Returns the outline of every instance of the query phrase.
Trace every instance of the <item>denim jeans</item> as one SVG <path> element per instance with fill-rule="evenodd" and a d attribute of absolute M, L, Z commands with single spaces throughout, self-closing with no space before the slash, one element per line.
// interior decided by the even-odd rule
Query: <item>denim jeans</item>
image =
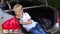
<path fill-rule="evenodd" d="M 31 34 L 46 34 L 46 33 L 39 24 L 35 24 L 37 25 L 29 31 Z"/>

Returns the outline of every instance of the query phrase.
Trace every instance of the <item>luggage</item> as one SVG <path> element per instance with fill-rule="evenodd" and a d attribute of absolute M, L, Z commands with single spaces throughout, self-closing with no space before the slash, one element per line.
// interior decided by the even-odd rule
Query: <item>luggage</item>
<path fill-rule="evenodd" d="M 42 18 L 38 18 L 38 22 L 42 25 L 43 29 L 46 28 L 47 28 L 52 25 L 52 21 L 50 19 Z"/>

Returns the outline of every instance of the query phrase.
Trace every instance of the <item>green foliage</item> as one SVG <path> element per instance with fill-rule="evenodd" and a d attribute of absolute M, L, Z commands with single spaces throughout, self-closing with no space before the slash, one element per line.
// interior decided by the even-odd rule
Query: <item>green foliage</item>
<path fill-rule="evenodd" d="M 60 13 L 60 0 L 47 0 L 49 5 L 50 6 L 55 7 Z"/>

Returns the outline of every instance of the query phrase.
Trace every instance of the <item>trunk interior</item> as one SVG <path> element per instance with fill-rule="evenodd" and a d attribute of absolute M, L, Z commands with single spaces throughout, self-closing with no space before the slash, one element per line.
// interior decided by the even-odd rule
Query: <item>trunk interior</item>
<path fill-rule="evenodd" d="M 38 20 L 40 18 L 44 18 L 48 19 L 52 21 L 52 23 L 47 29 L 47 30 L 54 26 L 54 25 L 56 21 L 56 10 L 52 8 L 47 6 L 42 6 L 44 7 L 36 7 L 32 8 L 24 9 L 24 12 L 30 13 L 29 14 L 35 22 L 36 20 L 39 24 L 41 22 L 38 22 Z M 12 15 L 14 15 L 14 12 L 12 11 L 13 12 L 9 11 L 11 12 L 6 12 Z"/>

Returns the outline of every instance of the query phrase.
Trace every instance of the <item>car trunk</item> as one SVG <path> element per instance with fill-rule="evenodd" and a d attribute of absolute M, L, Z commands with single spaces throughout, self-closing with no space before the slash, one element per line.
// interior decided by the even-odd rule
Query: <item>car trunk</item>
<path fill-rule="evenodd" d="M 48 19 L 52 21 L 52 23 L 48 28 L 47 26 L 47 30 L 53 27 L 54 25 L 57 21 L 56 22 L 57 18 L 56 20 L 57 16 L 57 12 L 56 9 L 53 8 L 48 6 L 34 6 L 30 7 L 26 7 L 22 9 L 24 9 L 24 12 L 30 13 L 29 14 L 32 18 L 33 20 L 38 22 L 39 23 L 40 23 L 38 19 L 41 18 L 43 18 Z M 12 15 L 14 15 L 14 14 L 13 10 L 12 12 L 6 12 Z"/>
<path fill-rule="evenodd" d="M 40 7 L 29 8 L 24 10 L 24 11 L 29 13 L 29 14 L 32 18 L 33 20 L 38 22 L 39 17 L 40 18 L 44 18 L 48 19 L 52 21 L 52 24 L 46 29 L 49 29 L 54 26 L 54 25 L 56 22 L 57 14 L 56 16 L 57 12 L 54 8 L 46 6 L 38 6 Z M 39 21 L 39 23 L 40 23 L 40 22 Z"/>

